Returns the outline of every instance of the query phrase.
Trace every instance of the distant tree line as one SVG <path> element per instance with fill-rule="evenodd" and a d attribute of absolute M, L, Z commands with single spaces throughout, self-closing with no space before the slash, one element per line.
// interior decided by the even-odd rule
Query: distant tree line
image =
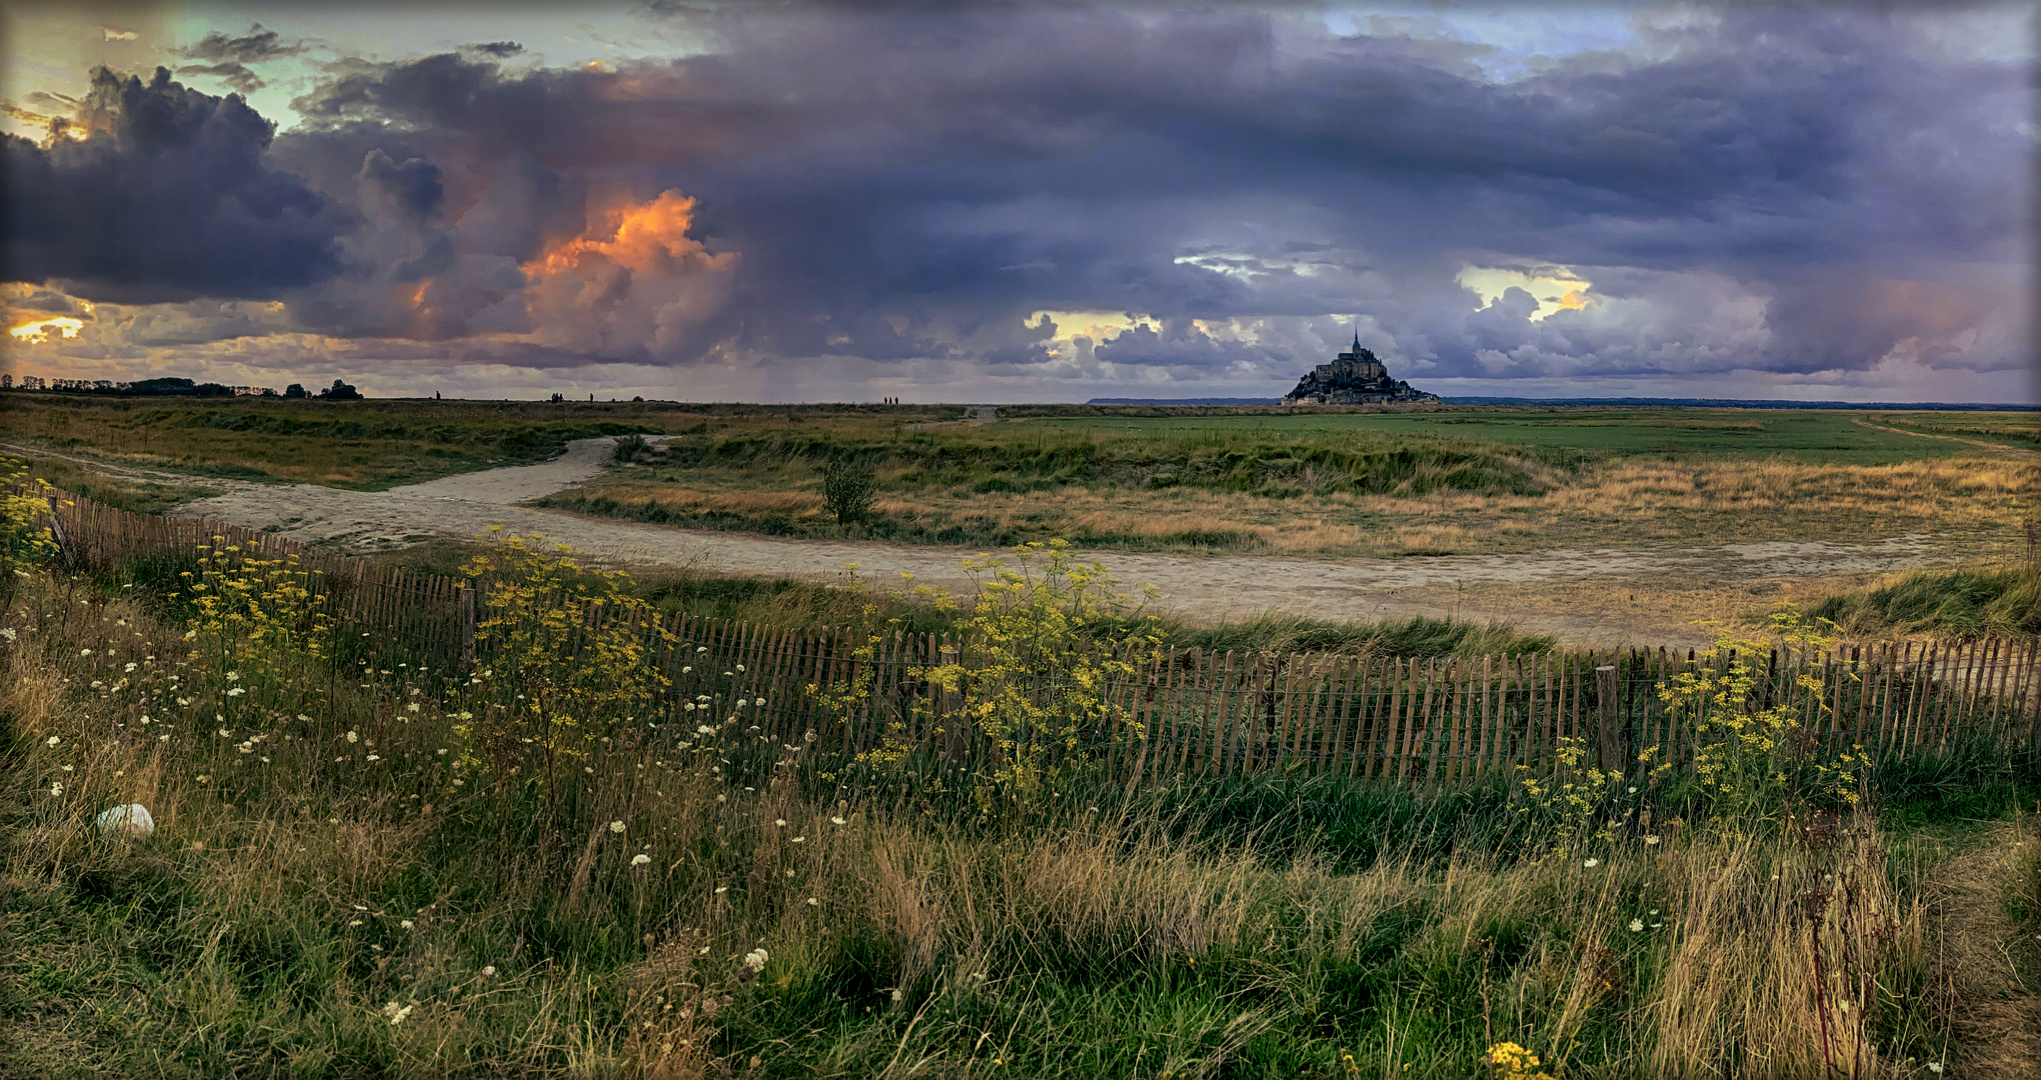
<path fill-rule="evenodd" d="M 239 396 L 282 397 L 287 399 L 346 400 L 362 400 L 363 396 L 355 387 L 337 378 L 330 387 L 311 394 L 301 384 L 291 383 L 280 396 L 272 387 L 232 386 L 177 377 L 163 377 L 134 381 L 90 380 L 22 376 L 18 384 L 12 375 L 0 374 L 0 390 L 44 390 L 113 396 L 227 397 Z"/>

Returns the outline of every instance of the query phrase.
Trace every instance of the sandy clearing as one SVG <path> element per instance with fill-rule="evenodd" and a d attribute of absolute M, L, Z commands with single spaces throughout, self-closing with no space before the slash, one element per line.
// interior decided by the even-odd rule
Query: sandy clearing
<path fill-rule="evenodd" d="M 1160 607 L 1199 621 L 1245 618 L 1269 610 L 1330 619 L 1377 619 L 1421 614 L 1500 618 L 1580 644 L 1705 644 L 1710 633 L 1673 617 L 1642 612 L 1622 599 L 1669 577 L 1732 588 L 1763 578 L 1874 574 L 1947 562 L 1957 555 L 1951 541 L 1918 533 L 1849 544 L 1772 542 L 1679 547 L 1552 549 L 1525 554 L 1386 559 L 1311 559 L 1287 557 L 1090 552 L 1130 588 L 1153 583 L 1161 591 Z M 434 536 L 478 538 L 493 524 L 519 534 L 542 534 L 599 561 L 638 567 L 689 567 L 702 572 L 841 580 L 850 564 L 869 580 L 893 584 L 903 572 L 936 587 L 968 588 L 972 581 L 959 564 L 977 551 L 868 542 L 806 540 L 687 530 L 514 505 L 590 479 L 603 469 L 614 439 L 576 440 L 561 457 L 539 465 L 488 470 L 373 493 L 300 485 L 202 479 L 222 495 L 189 503 L 181 511 L 355 549 L 383 549 Z M 1540 586 L 1607 582 L 1607 604 L 1576 604 L 1557 612 L 1496 599 L 1496 587 L 1534 593 Z M 1453 590 L 1482 585 L 1489 602 L 1461 604 Z"/>

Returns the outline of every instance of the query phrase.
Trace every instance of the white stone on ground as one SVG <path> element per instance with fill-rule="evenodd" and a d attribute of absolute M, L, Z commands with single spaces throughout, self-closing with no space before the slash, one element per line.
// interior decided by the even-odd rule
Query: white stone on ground
<path fill-rule="evenodd" d="M 102 835 L 141 838 L 151 835 L 156 827 L 149 810 L 144 805 L 131 803 L 109 809 L 97 816 L 96 823 Z"/>

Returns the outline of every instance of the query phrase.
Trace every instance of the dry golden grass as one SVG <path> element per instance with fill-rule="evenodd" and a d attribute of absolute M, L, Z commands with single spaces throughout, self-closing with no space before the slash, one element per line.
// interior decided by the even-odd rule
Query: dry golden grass
<path fill-rule="evenodd" d="M 877 512 L 892 521 L 931 532 L 949 523 L 970 522 L 977 528 L 1108 539 L 1137 546 L 1212 545 L 1268 554 L 1380 557 L 1412 552 L 1507 553 L 1554 547 L 1635 546 L 1640 540 L 1701 546 L 1779 540 L 1858 542 L 1906 534 L 1988 533 L 2013 531 L 2041 486 L 2041 463 L 2004 459 L 1945 459 L 1867 466 L 1805 464 L 1783 460 L 1672 462 L 1632 457 L 1567 480 L 1553 473 L 1545 495 L 1490 495 L 1442 490 L 1419 496 L 1344 494 L 1285 498 L 1184 488 L 1156 489 L 1071 486 L 1048 491 L 975 493 L 923 488 L 904 492 L 883 477 Z M 591 485 L 587 492 L 627 503 L 651 502 L 678 514 L 733 514 L 743 518 L 781 517 L 816 524 L 830 521 L 814 483 L 798 471 L 777 470 L 767 474 L 666 485 L 624 473 Z"/>

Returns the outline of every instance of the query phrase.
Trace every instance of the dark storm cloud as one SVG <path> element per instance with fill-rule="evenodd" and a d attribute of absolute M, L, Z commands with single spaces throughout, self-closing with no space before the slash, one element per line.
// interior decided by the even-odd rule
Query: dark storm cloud
<path fill-rule="evenodd" d="M 233 37 L 219 31 L 209 32 L 197 42 L 181 50 L 182 55 L 195 59 L 222 62 L 254 63 L 302 54 L 307 48 L 302 42 L 285 44 L 276 31 L 266 30 L 257 22 L 245 36 Z"/>
<path fill-rule="evenodd" d="M 524 51 L 524 45 L 514 41 L 497 41 L 468 45 L 468 49 L 501 59 L 516 55 Z"/>
<path fill-rule="evenodd" d="M 358 177 L 377 188 L 389 201 L 407 215 L 422 218 L 437 210 L 444 194 L 440 167 L 420 157 L 408 158 L 400 164 L 396 162 L 383 150 L 379 148 L 369 152 L 364 158 Z"/>
<path fill-rule="evenodd" d="M 235 90 L 245 94 L 261 89 L 268 84 L 249 68 L 237 62 L 224 62 L 210 65 L 186 65 L 178 68 L 177 73 L 181 75 L 207 75 L 220 78 Z"/>
<path fill-rule="evenodd" d="M 335 243 L 347 216 L 296 177 L 273 168 L 266 156 L 274 127 L 236 96 L 221 98 L 185 88 L 160 67 L 148 83 L 97 68 L 83 109 L 91 135 L 81 140 L 55 137 L 47 148 L 10 136 L 5 141 L 7 197 L 6 277 L 14 281 L 64 281 L 69 292 L 89 299 L 134 302 L 197 296 L 260 297 L 323 280 L 339 270 Z"/>
<path fill-rule="evenodd" d="M 1883 304 L 1869 283 L 1850 302 L 1880 313 L 1833 335 L 1834 305 L 1798 301 L 1798 280 L 1904 278 L 1917 260 L 2019 260 L 2025 73 L 2009 63 L 1946 58 L 1924 48 L 1904 22 L 1844 9 L 1729 9 L 1718 28 L 1661 32 L 1666 61 L 1585 61 L 1505 84 L 1481 80 L 1465 52 L 1397 37 L 1314 38 L 1280 16 L 1249 12 L 1147 18 L 1099 10 L 801 10 L 788 14 L 682 12 L 679 19 L 726 51 L 627 71 L 545 70 L 506 75 L 487 61 L 452 54 L 355 68 L 298 103 L 328 126 L 392 124 L 418 136 L 432 159 L 480 175 L 513 158 L 567 173 L 598 169 L 701 198 L 698 231 L 745 255 L 738 286 L 718 328 L 765 352 L 853 351 L 864 356 L 1032 354 L 1019 320 L 1035 308 L 1139 309 L 1177 328 L 1185 319 L 1370 310 L 1443 371 L 1477 372 L 1476 353 L 1529 347 L 1604 354 L 1636 328 L 1527 320 L 1512 299 L 1483 311 L 1450 279 L 1460 260 L 1521 254 L 1562 263 L 1718 274 L 1779 296 L 1773 324 L 1787 368 L 1867 365 L 1913 331 L 1943 326 L 1960 303 Z M 1299 271 L 1285 251 L 1301 242 L 1344 251 L 1333 264 Z M 1137 336 L 1112 352 L 1170 352 Z M 1193 363 L 1216 362 L 1215 346 L 1195 345 Z M 1882 272 L 1829 273 L 1874 263 Z"/>

